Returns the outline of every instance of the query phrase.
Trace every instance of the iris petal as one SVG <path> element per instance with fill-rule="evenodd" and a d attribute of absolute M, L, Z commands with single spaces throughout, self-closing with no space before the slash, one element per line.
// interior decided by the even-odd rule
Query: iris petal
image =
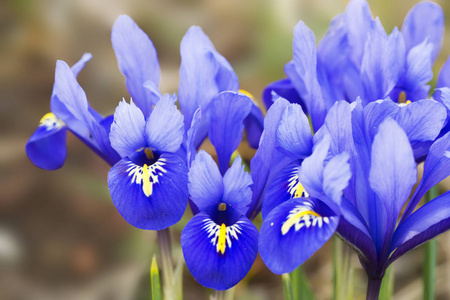
<path fill-rule="evenodd" d="M 204 210 L 213 204 L 217 203 L 222 199 L 224 191 L 224 185 L 222 177 L 216 164 L 210 155 L 202 149 L 195 157 L 195 159 L 192 163 L 189 173 L 189 188 L 190 198 L 200 210 Z"/>
<path fill-rule="evenodd" d="M 312 134 L 309 122 L 300 105 L 296 104 L 291 104 L 285 109 L 277 130 L 278 143 L 286 153 L 294 159 L 302 159 L 308 156 L 312 153 Z"/>
<path fill-rule="evenodd" d="M 34 164 L 40 168 L 48 170 L 55 170 L 61 168 L 65 161 L 67 154 L 66 142 L 67 130 L 63 123 L 50 113 L 44 117 L 39 126 L 29 139 L 26 145 L 26 152 L 28 157 Z"/>
<path fill-rule="evenodd" d="M 174 154 L 168 153 L 163 153 L 155 163 L 149 166 L 145 165 L 141 166 L 134 163 L 127 157 L 123 158 L 109 171 L 108 178 L 108 185 L 113 202 L 119 212 L 128 223 L 138 228 L 152 230 L 161 230 L 173 225 L 180 220 L 186 208 L 188 196 L 188 172 L 185 163 L 181 158 Z"/>
<path fill-rule="evenodd" d="M 223 178 L 224 189 L 223 198 L 223 202 L 224 202 L 230 205 L 234 208 L 240 211 L 242 215 L 246 215 L 245 214 L 251 201 L 251 196 L 252 194 L 250 186 L 253 184 L 252 179 L 250 174 L 245 171 L 242 162 L 241 158 L 238 156 L 234 161 L 231 167 L 228 169 Z"/>
<path fill-rule="evenodd" d="M 214 96 L 223 91 L 237 91 L 239 87 L 238 79 L 231 66 L 222 55 L 217 52 L 212 43 L 199 26 L 192 26 L 186 33 L 181 41 L 180 50 L 181 57 L 179 90 L 178 91 L 180 107 L 185 117 L 185 127 L 189 128 L 195 111 L 201 106 L 205 108 L 213 98 Z"/>
<path fill-rule="evenodd" d="M 296 26 L 294 30 L 293 50 L 294 54 L 293 62 L 287 64 L 285 68 L 285 72 L 296 88 L 301 98 L 304 102 L 311 117 L 314 130 L 318 130 L 323 123 L 326 113 L 325 106 L 318 80 L 317 79 L 317 57 L 314 33 L 301 21 Z"/>
<path fill-rule="evenodd" d="M 264 120 L 264 131 L 261 137 L 260 147 L 259 147 L 250 163 L 250 167 L 252 171 L 252 179 L 254 184 L 252 190 L 252 202 L 249 210 L 247 214 L 249 217 L 255 213 L 259 212 L 262 202 L 262 198 L 264 190 L 269 178 L 270 172 L 276 168 L 273 166 L 281 161 L 283 156 L 281 152 L 276 148 L 277 142 L 276 129 L 285 109 L 289 104 L 289 102 L 282 98 L 278 98 L 274 103 L 269 110 Z"/>
<path fill-rule="evenodd" d="M 291 103 L 296 103 L 301 105 L 304 110 L 305 108 L 303 102 L 300 97 L 294 86 L 289 78 L 285 78 L 271 83 L 266 86 L 263 92 L 262 99 L 267 109 L 269 109 L 275 99 L 276 100 L 279 96 L 281 97 L 287 100 Z M 273 92 L 278 96 L 274 99 Z"/>
<path fill-rule="evenodd" d="M 316 199 L 308 198 L 299 198 L 285 202 L 270 212 L 268 216 L 264 221 L 261 228 L 259 242 L 259 250 L 261 257 L 270 270 L 277 274 L 287 273 L 292 271 L 302 264 L 329 240 L 334 233 L 338 225 L 339 219 L 326 205 Z"/>
<path fill-rule="evenodd" d="M 450 228 L 450 207 L 449 203 L 450 199 L 450 193 L 448 192 L 427 203 L 412 214 L 402 223 L 399 226 L 395 232 L 391 245 L 390 253 L 395 250 L 390 259 L 389 263 L 393 261 L 408 251 L 444 232 Z"/>
<path fill-rule="evenodd" d="M 124 101 L 121 101 L 115 111 L 114 120 L 111 126 L 110 138 L 112 147 L 123 157 L 131 154 L 135 151 L 146 146 L 145 135 L 144 133 L 145 129 L 145 119 L 141 110 L 131 100 L 130 105 Z"/>
<path fill-rule="evenodd" d="M 176 97 L 171 95 L 164 95 L 155 106 L 150 116 L 147 121 L 145 131 L 148 146 L 162 152 L 175 152 L 179 149 L 183 139 L 184 131 L 183 116 L 174 103 L 176 101 Z"/>
<path fill-rule="evenodd" d="M 258 250 L 258 232 L 256 228 L 246 217 L 242 217 L 234 224 L 227 226 L 224 224 L 216 224 L 206 213 L 199 213 L 190 220 L 182 231 L 181 238 L 181 244 L 186 265 L 195 279 L 201 284 L 206 287 L 218 290 L 226 290 L 237 284 L 240 280 L 244 278 L 250 269 L 256 257 Z"/>
<path fill-rule="evenodd" d="M 128 15 L 122 15 L 117 18 L 112 29 L 111 40 L 113 46 L 120 70 L 125 75 L 127 89 L 139 108 L 142 110 L 145 116 L 149 116 L 152 105 L 156 104 L 157 99 L 142 85 L 149 80 L 153 82 L 155 86 L 159 86 L 160 76 L 160 68 L 156 50 L 152 42 L 148 37 Z"/>
<path fill-rule="evenodd" d="M 244 125 L 243 121 L 248 115 L 252 106 L 252 102 L 249 97 L 233 92 L 222 92 L 212 100 L 210 107 L 211 115 L 209 131 L 209 137 L 216 150 L 219 163 L 219 168 L 222 174 L 224 174 L 228 168 L 232 153 L 236 150 L 242 139 Z"/>
<path fill-rule="evenodd" d="M 435 3 L 427 1 L 424 1 L 414 6 L 408 13 L 402 26 L 402 32 L 405 38 L 406 50 L 408 51 L 415 46 L 421 43 L 426 39 L 433 44 L 433 50 L 431 58 L 433 63 L 435 61 L 439 54 L 442 45 L 444 33 L 444 13 L 439 5 Z"/>
<path fill-rule="evenodd" d="M 299 177 L 300 165 L 300 161 L 296 161 L 289 164 L 283 168 L 272 177 L 271 181 L 268 185 L 263 198 L 261 212 L 264 220 L 270 212 L 276 207 L 281 204 L 294 197 L 299 187 L 300 181 Z M 302 194 L 297 196 L 300 197 L 304 196 L 303 192 Z"/>

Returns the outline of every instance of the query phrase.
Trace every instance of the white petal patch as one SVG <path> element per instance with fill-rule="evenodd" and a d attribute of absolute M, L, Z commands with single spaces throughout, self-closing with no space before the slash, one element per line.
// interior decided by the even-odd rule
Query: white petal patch
<path fill-rule="evenodd" d="M 208 233 L 208 237 L 212 245 L 216 248 L 217 252 L 222 252 L 222 255 L 225 251 L 224 247 L 221 251 L 220 245 L 221 231 L 221 227 L 226 230 L 221 232 L 224 236 L 226 242 L 226 246 L 231 249 L 233 240 L 238 240 L 239 236 L 242 232 L 242 227 L 239 225 L 245 222 L 243 221 L 239 221 L 234 224 L 230 226 L 225 226 L 224 224 L 220 225 L 216 224 L 213 220 L 209 219 L 204 219 L 204 224 L 202 228 Z"/>
<path fill-rule="evenodd" d="M 324 223 L 329 224 L 329 217 L 323 217 L 316 213 L 313 204 L 304 201 L 302 205 L 298 205 L 290 211 L 286 218 L 286 220 L 281 227 L 281 231 L 283 235 L 287 234 L 292 227 L 297 231 L 304 227 L 307 228 L 313 227 L 317 227 L 321 228 Z"/>
<path fill-rule="evenodd" d="M 309 197 L 309 195 L 304 189 L 300 182 L 299 178 L 299 174 L 300 166 L 296 166 L 298 167 L 294 167 L 288 180 L 288 192 L 292 198 L 295 197 Z"/>
<path fill-rule="evenodd" d="M 164 167 L 166 164 L 166 160 L 163 158 L 161 158 L 153 164 L 149 166 L 146 165 L 142 166 L 137 165 L 131 161 L 128 165 L 129 166 L 126 171 L 131 179 L 131 183 L 141 185 L 144 193 L 148 198 L 152 194 L 153 190 L 153 186 L 159 182 L 159 177 L 164 175 L 168 171 Z"/>
<path fill-rule="evenodd" d="M 39 126 L 44 126 L 48 132 L 49 131 L 54 129 L 58 129 L 65 126 L 64 122 L 58 119 L 52 112 L 46 114 L 41 118 Z"/>

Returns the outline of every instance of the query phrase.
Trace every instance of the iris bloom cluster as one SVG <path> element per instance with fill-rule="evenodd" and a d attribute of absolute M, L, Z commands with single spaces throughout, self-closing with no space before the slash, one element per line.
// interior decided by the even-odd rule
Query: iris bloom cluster
<path fill-rule="evenodd" d="M 433 64 L 441 48 L 443 32 L 443 13 L 438 5 L 428 2 L 419 3 L 408 14 L 400 31 L 396 28 L 388 36 L 379 20 L 372 17 L 366 0 L 352 0 L 343 14 L 337 16 L 316 49 L 314 34 L 300 21 L 294 31 L 294 58 L 284 67 L 287 78 L 269 85 L 262 96 L 269 109 L 265 117 L 250 96 L 239 88 L 238 78 L 229 62 L 218 52 L 200 27 L 192 26 L 182 39 L 180 47 L 181 61 L 178 94 L 162 94 L 159 89 L 160 69 L 156 50 L 149 38 L 129 16 L 119 16 L 113 27 L 111 37 L 113 47 L 131 99 L 119 103 L 113 115 L 104 117 L 90 107 L 85 93 L 75 78 L 92 55 L 86 54 L 71 68 L 63 61 L 57 61 L 53 91 L 50 102 L 51 112 L 43 117 L 39 126 L 26 145 L 27 156 L 39 167 L 50 170 L 60 168 L 67 157 L 66 136 L 68 129 L 111 166 L 107 182 L 113 203 L 126 221 L 137 228 L 162 231 L 181 220 L 188 203 L 194 216 L 182 231 L 181 244 L 186 264 L 195 279 L 204 286 L 220 290 L 229 289 L 245 277 L 259 252 L 269 269 L 278 274 L 291 272 L 306 260 L 336 233 L 356 250 L 369 279 L 369 288 L 377 290 L 387 267 L 401 255 L 448 229 L 450 225 L 449 194 L 445 193 L 419 208 L 418 203 L 428 190 L 450 174 L 450 134 L 448 130 L 450 103 L 450 62 L 445 64 L 439 76 L 435 99 L 428 99 Z M 242 159 L 233 155 L 245 136 L 249 145 L 257 150 L 250 162 L 251 173 L 245 171 Z M 217 162 L 199 147 L 207 137 L 216 150 Z M 260 211 L 263 219 L 260 235 L 252 221 Z M 417 164 L 425 160 L 423 178 L 417 183 Z"/>

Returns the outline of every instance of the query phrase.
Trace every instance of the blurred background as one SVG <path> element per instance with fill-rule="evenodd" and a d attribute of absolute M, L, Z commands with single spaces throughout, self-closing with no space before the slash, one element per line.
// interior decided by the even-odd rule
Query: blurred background
<path fill-rule="evenodd" d="M 110 0 L 1 0 L 0 5 L 0 299 L 150 299 L 149 263 L 152 255 L 158 252 L 155 233 L 136 229 L 126 223 L 117 212 L 110 199 L 105 180 L 110 167 L 72 135 L 68 136 L 69 154 L 64 168 L 51 172 L 38 169 L 27 159 L 24 149 L 26 141 L 37 126 L 41 117 L 48 112 L 56 59 L 63 59 L 71 66 L 86 52 L 91 52 L 94 58 L 87 65 L 78 78 L 92 106 L 104 115 L 111 114 L 122 97 L 129 98 L 110 43 L 110 29 L 119 14 L 129 14 L 149 36 L 157 49 L 162 71 L 161 88 L 162 93 L 178 91 L 179 42 L 190 25 L 200 25 L 213 42 L 217 50 L 228 59 L 240 78 L 241 88 L 248 90 L 258 99 L 265 85 L 284 76 L 282 66 L 292 58 L 292 31 L 297 21 L 302 20 L 315 32 L 317 41 L 323 36 L 332 17 L 344 11 L 347 0 L 218 0 L 214 1 L 198 0 L 132 0 L 128 1 Z M 246 279 L 235 287 L 235 299 L 282 299 L 281 278 L 272 274 L 258 258 Z M 419 247 L 395 263 L 395 299 L 421 299 L 422 287 L 420 279 L 422 252 Z M 318 299 L 332 299 L 332 283 L 331 244 L 329 243 L 304 264 L 310 285 Z M 369 0 L 373 15 L 378 16 L 389 33 L 395 25 L 400 27 L 407 12 L 418 0 Z M 436 279 L 437 299 L 450 299 L 450 233 L 438 237 L 438 263 Z M 208 299 L 211 291 L 199 286 L 185 268 L 184 277 L 184 299 Z M 365 292 L 365 276 L 355 255 L 353 259 L 355 288 L 354 299 L 363 299 Z M 180 255 L 179 234 L 191 215 L 187 211 L 182 221 L 172 229 L 175 256 Z M 447 30 L 441 55 L 435 66 L 435 75 L 450 52 L 450 30 Z M 450 20 L 450 1 L 437 1 L 445 11 L 448 25 Z"/>

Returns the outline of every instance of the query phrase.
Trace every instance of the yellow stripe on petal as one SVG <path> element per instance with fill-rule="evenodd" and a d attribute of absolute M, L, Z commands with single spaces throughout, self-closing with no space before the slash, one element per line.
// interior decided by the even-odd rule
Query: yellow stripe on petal
<path fill-rule="evenodd" d="M 224 254 L 226 246 L 226 226 L 223 222 L 222 225 L 220 227 L 219 235 L 217 245 L 217 252 Z"/>
<path fill-rule="evenodd" d="M 301 211 L 290 217 L 289 218 L 283 225 L 281 229 L 282 234 L 285 235 L 291 228 L 293 226 L 301 220 L 301 218 L 302 218 L 309 215 L 316 217 L 321 217 L 320 215 L 313 211 L 306 210 L 308 211 Z"/>
<path fill-rule="evenodd" d="M 245 90 L 241 89 L 240 88 L 238 92 L 247 96 L 251 99 L 254 100 L 254 96 L 249 92 Z"/>
<path fill-rule="evenodd" d="M 148 197 L 152 194 L 152 185 L 150 182 L 150 178 L 148 170 L 148 167 L 145 163 L 143 167 L 142 166 L 143 174 L 143 179 L 142 177 L 143 183 L 142 188 L 145 195 Z"/>

